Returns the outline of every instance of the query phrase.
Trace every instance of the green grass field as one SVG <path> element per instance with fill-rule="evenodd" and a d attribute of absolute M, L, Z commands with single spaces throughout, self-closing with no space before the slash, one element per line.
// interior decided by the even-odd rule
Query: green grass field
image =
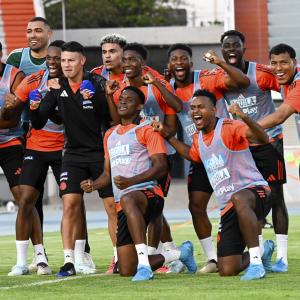
<path fill-rule="evenodd" d="M 222 278 L 215 274 L 204 275 L 174 274 L 157 274 L 152 282 L 133 283 L 130 278 L 123 278 L 117 275 L 107 276 L 103 274 L 112 257 L 112 250 L 109 238 L 106 230 L 91 230 L 89 234 L 93 257 L 98 269 L 98 274 L 91 276 L 76 276 L 65 279 L 57 279 L 54 275 L 45 277 L 34 275 L 29 275 L 18 277 L 8 277 L 7 273 L 15 262 L 16 256 L 14 240 L 13 236 L 0 237 L 0 299 L 79 299 L 186 299 L 215 299 L 231 299 L 251 299 L 255 300 L 264 299 L 300 299 L 300 216 L 290 218 L 289 250 L 289 272 L 285 274 L 268 274 L 266 279 L 249 282 L 241 282 L 238 276 L 234 277 Z M 178 244 L 186 240 L 192 240 L 195 246 L 195 256 L 199 267 L 204 263 L 204 257 L 202 253 L 191 223 L 172 225 L 174 239 Z M 45 244 L 49 258 L 49 263 L 55 273 L 63 262 L 61 241 L 59 233 L 46 233 L 45 238 Z M 264 230 L 264 239 L 274 238 L 273 229 Z M 217 228 L 217 221 L 213 220 L 214 234 Z M 31 249 L 29 253 L 31 258 Z"/>

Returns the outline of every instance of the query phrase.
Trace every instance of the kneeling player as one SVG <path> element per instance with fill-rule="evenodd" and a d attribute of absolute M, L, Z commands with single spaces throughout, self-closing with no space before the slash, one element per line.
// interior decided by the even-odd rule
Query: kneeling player
<path fill-rule="evenodd" d="M 148 251 L 146 243 L 146 231 L 148 223 L 161 215 L 164 204 L 163 193 L 156 180 L 167 172 L 167 162 L 164 142 L 160 135 L 154 131 L 148 122 L 140 122 L 139 114 L 145 101 L 145 95 L 137 88 L 128 85 L 121 93 L 118 105 L 118 112 L 121 118 L 121 125 L 112 128 L 106 133 L 104 141 L 105 149 L 105 168 L 103 174 L 93 182 L 89 179 L 82 182 L 81 187 L 86 192 L 90 192 L 96 189 L 101 189 L 112 181 L 115 199 L 118 209 L 117 248 L 120 274 L 124 276 L 131 276 L 135 274 L 132 281 L 150 280 L 153 276 L 152 271 L 171 261 L 180 259 L 187 267 L 190 273 L 194 273 L 197 269 L 193 256 L 193 246 L 191 242 L 185 242 L 177 249 L 160 254 L 148 256 Z"/>

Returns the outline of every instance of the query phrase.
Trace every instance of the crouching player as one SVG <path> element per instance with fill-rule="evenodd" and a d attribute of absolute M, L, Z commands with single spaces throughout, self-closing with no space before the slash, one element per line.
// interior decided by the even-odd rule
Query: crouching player
<path fill-rule="evenodd" d="M 199 132 L 194 135 L 192 147 L 188 146 L 174 138 L 161 123 L 154 123 L 153 127 L 163 135 L 181 156 L 187 159 L 198 163 L 202 160 L 212 187 L 215 193 L 220 210 L 221 218 L 219 228 L 217 251 L 219 272 L 221 276 L 229 276 L 236 275 L 248 267 L 246 272 L 240 280 L 250 280 L 263 278 L 265 274 L 264 266 L 271 261 L 272 250 L 261 258 L 258 237 L 258 220 L 263 217 L 263 203 L 270 191 L 267 183 L 257 169 L 249 148 L 249 142 L 263 144 L 268 142 L 268 137 L 262 128 L 243 113 L 237 104 L 233 104 L 230 108 L 231 113 L 241 118 L 245 123 L 234 120 L 216 118 L 216 97 L 211 93 L 204 90 L 196 90 L 190 106 L 193 120 Z M 247 245 L 249 252 L 243 252 Z"/>
<path fill-rule="evenodd" d="M 149 122 L 141 122 L 139 115 L 145 102 L 145 96 L 138 88 L 131 86 L 126 86 L 120 95 L 118 106 L 118 113 L 121 119 L 121 124 L 108 130 L 104 138 L 105 152 L 105 166 L 103 174 L 94 181 L 89 179 L 81 182 L 81 188 L 86 192 L 91 192 L 96 189 L 102 189 L 112 181 L 115 200 L 118 210 L 117 245 L 117 250 L 119 265 L 119 271 L 122 276 L 134 276 L 132 280 L 137 281 L 149 280 L 153 278 L 152 270 L 156 270 L 165 263 L 180 259 L 187 266 L 189 273 L 195 273 L 197 269 L 193 256 L 193 246 L 191 242 L 185 242 L 177 249 L 160 254 L 148 256 L 148 248 L 146 242 L 146 232 L 149 222 L 159 218 L 162 212 L 164 204 L 163 193 L 156 180 L 167 173 L 167 157 L 163 138 L 151 127 Z"/>

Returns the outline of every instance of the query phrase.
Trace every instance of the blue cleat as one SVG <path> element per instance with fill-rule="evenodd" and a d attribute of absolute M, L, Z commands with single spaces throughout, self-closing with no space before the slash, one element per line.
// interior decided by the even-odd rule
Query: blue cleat
<path fill-rule="evenodd" d="M 153 273 L 150 267 L 145 265 L 138 265 L 137 272 L 133 278 L 132 277 L 132 281 L 145 281 L 153 279 Z"/>
<path fill-rule="evenodd" d="M 264 277 L 265 277 L 266 272 L 264 268 L 263 264 L 250 264 L 248 268 L 246 269 L 246 273 L 239 279 L 242 281 L 248 281 L 253 280 L 260 279 Z"/>
<path fill-rule="evenodd" d="M 288 270 L 288 265 L 284 263 L 283 258 L 279 258 L 281 259 L 277 259 L 275 263 L 272 267 L 272 272 L 280 273 L 287 272 Z"/>
<path fill-rule="evenodd" d="M 196 273 L 197 269 L 197 266 L 194 259 L 193 252 L 193 246 L 192 242 L 188 241 L 187 241 L 183 243 L 177 248 L 180 250 L 180 256 L 179 258 L 182 263 L 186 266 L 189 273 Z"/>
<path fill-rule="evenodd" d="M 265 271 L 268 273 L 272 272 L 272 257 L 275 247 L 275 245 L 273 241 L 271 240 L 266 240 L 264 243 L 264 252 L 261 258 Z"/>
<path fill-rule="evenodd" d="M 55 275 L 58 277 L 65 277 L 72 276 L 76 275 L 76 273 L 75 269 L 74 264 L 70 263 L 67 263 L 61 267 L 59 272 Z"/>

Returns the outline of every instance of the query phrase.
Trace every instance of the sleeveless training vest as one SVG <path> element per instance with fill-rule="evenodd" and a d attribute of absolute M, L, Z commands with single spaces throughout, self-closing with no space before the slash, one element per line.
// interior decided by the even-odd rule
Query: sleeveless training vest
<path fill-rule="evenodd" d="M 47 68 L 46 64 L 46 60 L 43 64 L 39 65 L 34 64 L 31 60 L 30 55 L 30 48 L 23 48 L 19 69 L 27 76 L 36 72 L 40 70 L 43 70 Z"/>

